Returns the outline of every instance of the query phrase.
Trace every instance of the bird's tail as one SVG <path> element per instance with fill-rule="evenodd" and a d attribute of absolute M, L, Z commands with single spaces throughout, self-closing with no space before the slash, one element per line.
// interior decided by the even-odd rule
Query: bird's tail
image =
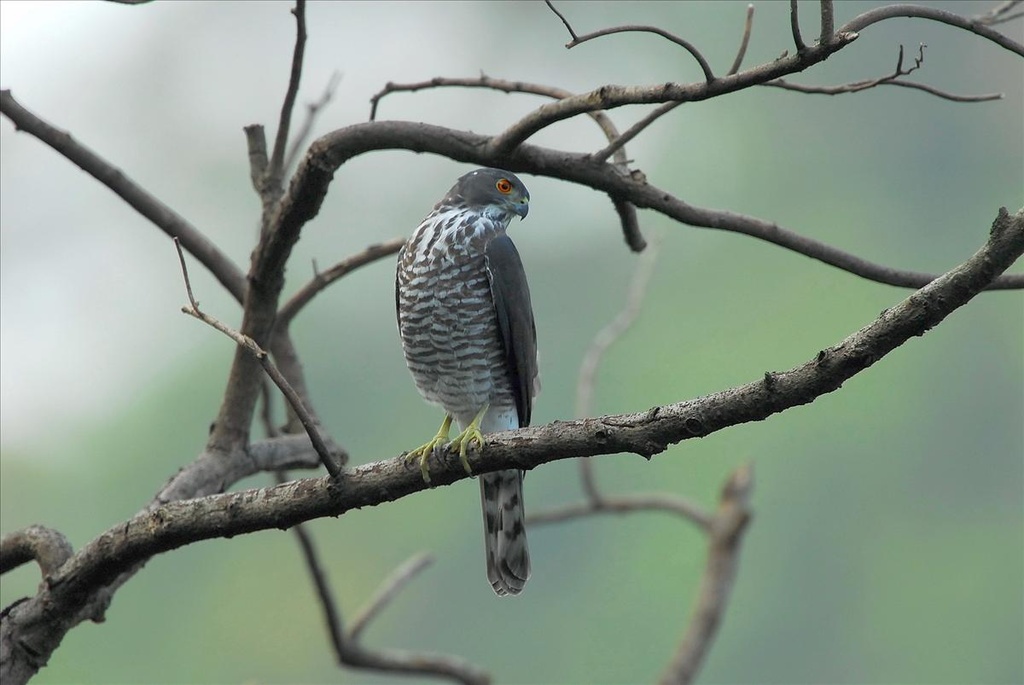
<path fill-rule="evenodd" d="M 497 595 L 519 595 L 530 576 L 530 558 L 526 539 L 522 490 L 523 474 L 522 470 L 504 470 L 480 475 L 481 499 L 484 518 L 484 542 L 486 557 L 487 577 Z"/>

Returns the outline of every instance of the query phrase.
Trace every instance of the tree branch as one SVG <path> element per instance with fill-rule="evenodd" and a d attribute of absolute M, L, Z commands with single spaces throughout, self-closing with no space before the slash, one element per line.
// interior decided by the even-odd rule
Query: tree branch
<path fill-rule="evenodd" d="M 324 620 L 339 664 L 358 668 L 411 675 L 441 676 L 468 685 L 485 685 L 490 682 L 489 674 L 459 658 L 445 655 L 395 650 L 372 650 L 362 646 L 360 640 L 363 630 L 410 580 L 431 562 L 429 555 L 418 555 L 405 563 L 387 580 L 381 585 L 376 595 L 358 615 L 347 632 L 343 628 L 341 615 L 312 537 L 300 523 L 294 527 L 306 565 L 310 572 L 324 616 Z"/>
<path fill-rule="evenodd" d="M 614 34 L 631 32 L 652 33 L 658 35 L 683 48 L 697 61 L 705 77 L 705 82 L 709 84 L 714 81 L 715 77 L 705 57 L 695 46 L 688 41 L 668 31 L 655 26 L 637 25 L 625 25 L 603 29 L 574 38 L 566 44 L 566 48 L 571 48 L 594 39 Z"/>
<path fill-rule="evenodd" d="M 26 528 L 4 536 L 0 541 L 0 575 L 32 560 L 38 563 L 43 578 L 45 579 L 58 569 L 73 553 L 73 548 L 64 535 L 58 531 L 39 525 L 31 525 Z"/>
<path fill-rule="evenodd" d="M 383 258 L 397 253 L 405 243 L 405 237 L 398 237 L 385 242 L 368 246 L 364 250 L 345 259 L 331 267 L 326 272 L 316 272 L 312 280 L 305 285 L 288 300 L 279 310 L 277 324 L 282 330 L 287 328 L 301 309 L 313 299 L 315 295 L 334 282 L 355 270 Z"/>
<path fill-rule="evenodd" d="M 307 105 L 307 113 L 302 125 L 290 146 L 283 165 L 282 173 L 287 173 L 288 170 L 293 168 L 311 133 L 313 125 L 322 109 L 328 105 L 333 98 L 341 79 L 341 72 L 335 71 L 330 76 L 323 92 L 318 100 Z"/>
<path fill-rule="evenodd" d="M 304 56 L 304 50 L 307 37 L 305 19 L 305 0 L 296 0 L 296 4 L 292 12 L 296 21 L 296 36 L 288 85 L 280 114 L 275 142 L 268 169 L 270 181 L 273 187 L 279 188 L 284 176 L 284 159 L 289 137 L 292 114 L 300 82 Z"/>
<path fill-rule="evenodd" d="M 799 22 L 799 15 L 798 0 L 790 0 L 790 21 L 792 37 L 797 53 L 805 51 L 807 47 L 803 40 Z"/>
<path fill-rule="evenodd" d="M 395 121 L 379 121 L 352 125 L 323 136 L 312 144 L 308 155 L 300 165 L 288 193 L 282 200 L 280 212 L 282 222 L 299 226 L 317 214 L 325 196 L 334 170 L 355 156 L 378 149 L 401 149 L 438 154 L 454 160 L 562 179 L 595 189 L 614 198 L 621 198 L 638 207 L 651 209 L 685 224 L 739 233 L 768 242 L 870 280 L 900 287 L 921 287 L 934 279 L 937 275 L 885 267 L 785 229 L 774 223 L 730 212 L 700 208 L 684 203 L 666 191 L 647 183 L 642 172 L 623 173 L 614 165 L 594 163 L 589 156 L 523 144 L 512 154 L 495 154 L 491 150 L 486 136 L 426 124 Z M 1024 275 L 1006 275 L 991 283 L 991 289 L 1024 289 Z"/>
<path fill-rule="evenodd" d="M 335 446 L 333 450 L 326 445 L 330 439 L 321 435 L 320 422 L 310 413 L 302 399 L 272 362 L 267 354 L 253 339 L 234 330 L 213 317 L 201 311 L 192 291 L 183 252 L 177 240 L 175 241 L 190 305 L 182 308 L 182 312 L 201 320 L 232 339 L 241 347 L 250 352 L 281 391 L 300 420 L 307 433 L 311 443 L 329 474 L 336 479 L 340 477 L 342 464 L 347 460 L 347 454 Z"/>
<path fill-rule="evenodd" d="M 898 80 L 900 77 L 908 75 L 919 69 L 923 63 L 925 44 L 920 44 L 913 66 L 904 69 L 904 47 L 900 45 L 895 70 L 890 74 L 879 78 L 862 80 L 840 85 L 819 87 L 794 84 L 781 79 L 759 85 L 779 88 L 809 94 L 818 94 L 835 95 L 859 92 L 882 85 L 892 85 L 918 89 L 948 100 L 958 102 L 978 102 L 1002 99 L 1004 94 L 997 93 L 972 96 L 956 95 L 933 87 L 918 83 Z"/>
<path fill-rule="evenodd" d="M 751 517 L 749 501 L 753 483 L 752 467 L 748 465 L 736 469 L 723 488 L 718 509 L 711 523 L 708 558 L 698 594 L 698 598 L 686 631 L 677 651 L 659 680 L 659 685 L 683 685 L 692 682 L 699 671 L 720 624 L 726 607 L 738 566 L 738 556 L 743 534 Z"/>
<path fill-rule="evenodd" d="M 944 10 L 909 4 L 894 4 L 880 7 L 864 12 L 842 26 L 837 33 L 858 32 L 876 23 L 894 18 L 920 18 L 941 23 L 968 31 L 984 38 L 1020 56 L 1024 56 L 1024 46 L 978 20 L 966 18 Z"/>
<path fill-rule="evenodd" d="M 0 112 L 10 120 L 18 130 L 32 135 L 56 151 L 111 190 L 170 237 L 179 239 L 183 247 L 206 267 L 237 301 L 244 300 L 247 287 L 244 273 L 220 249 L 191 224 L 168 206 L 133 181 L 123 172 L 77 141 L 67 132 L 50 125 L 20 105 L 13 97 L 10 90 L 0 90 Z"/>
<path fill-rule="evenodd" d="M 737 73 L 741 67 L 747 51 L 752 31 L 752 25 L 755 9 L 753 4 L 748 4 L 747 9 L 745 23 L 740 45 L 736 55 L 727 75 L 731 76 Z"/>
<path fill-rule="evenodd" d="M 1011 217 L 1003 208 L 993 224 L 989 240 L 973 257 L 881 314 L 875 321 L 798 367 L 723 392 L 638 413 L 570 421 L 488 435 L 484 451 L 472 450 L 468 457 L 474 474 L 513 468 L 529 469 L 563 458 L 629 452 L 649 457 L 682 440 L 711 434 L 730 426 L 758 420 L 828 394 L 911 338 L 922 335 L 983 290 L 986 284 L 1024 254 L 1024 208 Z M 37 596 L 11 608 L 0 626 L 0 649 L 11 656 L 0 662 L 4 682 L 24 682 L 40 667 L 94 596 L 121 573 L 152 556 L 199 540 L 238 535 L 271 528 L 286 528 L 317 517 L 342 515 L 349 510 L 395 500 L 426 488 L 418 468 L 401 456 L 346 471 L 338 482 L 329 477 L 300 480 L 266 488 L 210 496 L 150 508 L 101 534 L 64 564 Z M 443 455 L 431 465 L 432 483 L 443 486 L 468 477 L 457 456 Z"/>

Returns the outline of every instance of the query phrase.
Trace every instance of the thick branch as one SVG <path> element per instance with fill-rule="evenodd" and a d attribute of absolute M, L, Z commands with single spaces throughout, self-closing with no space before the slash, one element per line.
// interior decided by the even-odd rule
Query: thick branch
<path fill-rule="evenodd" d="M 876 23 L 894 18 L 920 18 L 937 22 L 965 30 L 987 39 L 1020 56 L 1024 56 L 1024 46 L 978 20 L 968 18 L 940 9 L 909 4 L 896 4 L 876 8 L 860 14 L 840 28 L 837 33 L 858 32 Z"/>
<path fill-rule="evenodd" d="M 586 419 L 488 435 L 483 458 L 475 449 L 468 460 L 475 474 L 509 468 L 531 469 L 559 459 L 630 451 L 648 457 L 681 440 L 708 435 L 733 425 L 760 420 L 833 391 L 911 338 L 922 335 L 976 295 L 1024 252 L 1024 209 L 1012 216 L 1001 210 L 985 246 L 967 261 L 881 314 L 876 320 L 804 364 L 786 372 L 770 373 L 752 383 L 689 401 L 654 408 L 641 413 Z M 426 488 L 417 466 L 400 457 L 347 470 L 339 482 L 327 477 L 294 481 L 278 486 L 205 497 L 151 508 L 103 533 L 62 566 L 38 596 L 13 607 L 3 619 L 0 646 L 10 657 L 0 661 L 4 682 L 24 682 L 52 652 L 92 594 L 132 566 L 152 556 L 199 540 L 237 535 L 272 528 L 286 528 L 314 518 L 340 515 L 353 509 L 393 501 Z M 432 483 L 444 485 L 468 478 L 457 457 L 448 454 L 431 465 Z"/>
<path fill-rule="evenodd" d="M 454 160 L 557 178 L 589 187 L 642 208 L 651 209 L 685 224 L 741 233 L 785 248 L 870 280 L 900 287 L 921 287 L 933 280 L 937 275 L 891 268 L 865 260 L 831 246 L 787 230 L 771 222 L 730 212 L 706 209 L 688 205 L 661 188 L 648 184 L 642 173 L 624 174 L 613 165 L 596 163 L 587 156 L 523 144 L 512 154 L 494 154 L 488 148 L 486 136 L 426 124 L 395 121 L 380 121 L 353 125 L 325 135 L 313 143 L 306 158 L 300 165 L 280 209 L 281 222 L 298 227 L 316 216 L 325 196 L 334 170 L 353 157 L 373 150 L 400 149 L 439 154 Z M 1024 289 L 1024 275 L 1002 276 L 991 284 L 992 289 Z"/>

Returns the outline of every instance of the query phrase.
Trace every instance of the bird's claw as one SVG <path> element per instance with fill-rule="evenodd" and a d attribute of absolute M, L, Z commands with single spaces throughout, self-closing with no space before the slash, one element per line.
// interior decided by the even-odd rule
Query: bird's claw
<path fill-rule="evenodd" d="M 404 458 L 408 461 L 414 461 L 418 460 L 421 473 L 425 483 L 430 484 L 431 482 L 429 471 L 428 459 L 433 453 L 436 448 L 447 443 L 451 424 L 451 417 L 447 415 L 436 435 L 428 442 L 406 453 Z"/>
<path fill-rule="evenodd" d="M 452 450 L 458 449 L 460 461 L 467 474 L 472 475 L 472 470 L 468 462 L 467 455 L 467 451 L 470 444 L 475 442 L 479 450 L 484 446 L 484 438 L 478 426 L 473 423 L 453 439 L 448 448 Z"/>

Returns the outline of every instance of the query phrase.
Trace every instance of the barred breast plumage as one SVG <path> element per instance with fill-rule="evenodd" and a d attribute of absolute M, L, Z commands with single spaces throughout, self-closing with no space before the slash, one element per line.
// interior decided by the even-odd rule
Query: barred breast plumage
<path fill-rule="evenodd" d="M 528 426 L 537 379 L 536 340 L 530 296 L 519 254 L 505 232 L 513 215 L 526 216 L 530 194 L 516 176 L 497 169 L 481 169 L 462 176 L 415 231 L 399 254 L 396 282 L 396 307 L 404 355 L 419 392 L 429 402 L 440 405 L 462 430 L 452 444 L 460 443 L 463 459 L 468 441 L 482 442 L 481 434 Z M 485 473 L 480 477 L 488 577 L 496 594 L 519 594 L 531 572 L 523 520 L 521 470 Z M 447 442 L 448 418 L 436 438 L 409 454 L 420 459 L 424 477 L 430 480 L 426 460 L 436 446 Z"/>

